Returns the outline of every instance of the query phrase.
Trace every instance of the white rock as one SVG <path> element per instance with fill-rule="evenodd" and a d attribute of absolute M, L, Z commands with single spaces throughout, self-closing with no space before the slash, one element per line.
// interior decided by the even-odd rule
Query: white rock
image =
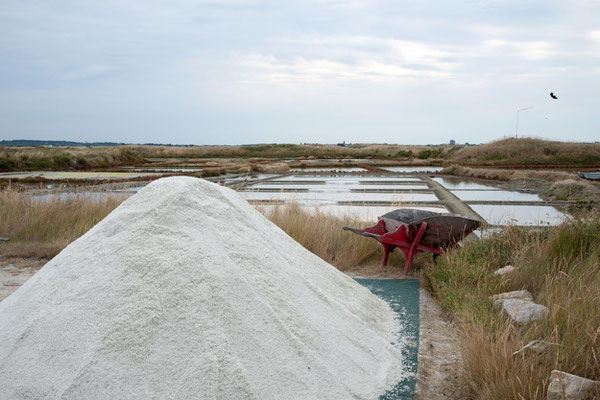
<path fill-rule="evenodd" d="M 533 321 L 542 319 L 547 315 L 548 309 L 544 306 L 528 300 L 516 299 L 503 299 L 501 300 L 496 300 L 495 305 L 501 307 L 503 311 L 507 313 L 515 323 L 522 325 Z"/>
<path fill-rule="evenodd" d="M 490 299 L 493 301 L 508 299 L 517 299 L 533 301 L 533 297 L 532 295 L 529 291 L 525 290 L 519 290 L 515 291 L 507 292 L 490 296 Z"/>
<path fill-rule="evenodd" d="M 504 267 L 496 270 L 494 273 L 494 275 L 502 276 L 509 273 L 517 269 L 515 267 L 511 265 L 508 265 Z"/>
<path fill-rule="evenodd" d="M 554 346 L 558 345 L 555 343 L 549 342 L 542 340 L 534 340 L 529 343 L 523 347 L 519 350 L 513 353 L 513 355 L 517 355 L 521 353 L 528 354 L 541 354 L 548 353 L 553 350 Z"/>
<path fill-rule="evenodd" d="M 553 370 L 550 376 L 550 381 L 547 392 L 547 400 L 573 400 L 594 399 L 600 389 L 600 382 L 584 378 L 561 371 Z"/>

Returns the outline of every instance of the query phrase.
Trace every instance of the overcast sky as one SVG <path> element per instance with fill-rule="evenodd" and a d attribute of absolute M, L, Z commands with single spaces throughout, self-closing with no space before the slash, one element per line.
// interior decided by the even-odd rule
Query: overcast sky
<path fill-rule="evenodd" d="M 494 1 L 478 0 L 388 1 L 332 0 L 245 1 L 137 0 L 1 0 L 0 9 L 0 139 L 52 139 L 57 140 L 223 144 L 282 142 L 381 142 L 415 144 L 457 142 L 480 143 L 515 134 L 516 109 L 535 106 L 520 113 L 519 134 L 561 140 L 600 141 L 600 0 Z M 549 95 L 552 90 L 560 99 L 552 100 Z"/>

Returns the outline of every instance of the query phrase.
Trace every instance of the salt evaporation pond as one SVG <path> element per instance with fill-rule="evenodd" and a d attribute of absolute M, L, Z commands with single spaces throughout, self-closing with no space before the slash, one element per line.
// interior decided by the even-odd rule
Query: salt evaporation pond
<path fill-rule="evenodd" d="M 286 161 L 290 162 L 313 163 L 345 163 L 349 162 L 356 163 L 364 163 L 374 161 L 370 159 L 313 159 L 302 159 L 292 158 Z"/>
<path fill-rule="evenodd" d="M 402 203 L 419 202 L 437 202 L 438 200 L 434 194 L 420 193 L 386 193 L 350 192 L 346 191 L 336 192 L 271 192 L 245 191 L 240 193 L 246 200 L 255 201 L 296 201 L 301 200 L 318 203 L 322 202 L 343 201 L 351 201 L 358 202 L 362 201 L 369 202 L 376 201 Z"/>
<path fill-rule="evenodd" d="M 313 205 L 299 204 L 303 210 L 312 213 L 321 212 L 328 215 L 341 218 L 346 217 L 352 218 L 368 222 L 375 222 L 379 216 L 399 208 L 396 206 L 354 206 L 331 204 Z M 431 206 L 404 206 L 401 208 L 415 209 L 443 213 L 449 212 L 442 206 L 437 207 Z M 267 215 L 279 206 L 273 205 L 256 205 L 256 208 Z"/>
<path fill-rule="evenodd" d="M 154 172 L 111 172 L 93 171 L 89 172 L 75 171 L 71 172 L 57 171 L 30 171 L 26 172 L 0 173 L 0 178 L 7 179 L 13 179 L 37 177 L 52 180 L 76 179 L 89 180 L 101 180 L 124 179 L 130 179 L 147 176 L 159 176 L 165 174 Z"/>
<path fill-rule="evenodd" d="M 455 190 L 450 191 L 463 201 L 499 201 L 516 202 L 520 201 L 535 202 L 542 202 L 545 201 L 537 195 L 511 191 L 493 190 L 488 191 L 486 190 L 461 190 L 463 191 Z"/>
<path fill-rule="evenodd" d="M 381 167 L 382 169 L 392 172 L 417 173 L 415 172 L 434 172 L 441 171 L 444 167 L 426 166 L 400 166 L 396 167 Z"/>
<path fill-rule="evenodd" d="M 150 167 L 140 168 L 132 167 L 128 167 L 127 170 L 133 172 L 168 172 L 166 173 L 173 172 L 198 172 L 203 170 L 203 168 L 187 168 L 165 167 Z"/>
<path fill-rule="evenodd" d="M 356 167 L 337 167 L 333 166 L 331 167 L 322 167 L 316 168 L 318 167 L 300 168 L 291 168 L 289 172 L 325 172 L 329 171 L 340 172 L 363 172 L 367 169 Z"/>
<path fill-rule="evenodd" d="M 323 184 L 300 184 L 278 183 L 261 183 L 250 186 L 249 189 L 274 190 L 308 190 L 312 191 L 335 190 L 344 190 L 348 191 L 356 189 L 393 190 L 400 190 L 404 189 L 409 190 L 429 190 L 421 184 L 407 184 L 397 185 L 375 184 L 360 184 L 358 181 L 350 183 L 339 183 L 327 182 Z"/>
<path fill-rule="evenodd" d="M 277 177 L 282 174 L 268 174 L 264 173 L 262 174 L 243 175 L 241 176 L 220 176 L 213 179 L 206 179 L 209 180 L 228 183 L 235 182 L 251 181 L 258 180 L 268 179 Z"/>
<path fill-rule="evenodd" d="M 490 224 L 495 225 L 541 226 L 550 226 L 557 225 L 564 221 L 568 216 L 551 206 L 503 205 L 478 205 L 474 204 L 469 206 Z"/>
<path fill-rule="evenodd" d="M 440 184 L 446 188 L 450 190 L 460 189 L 464 189 L 468 190 L 470 189 L 493 190 L 498 190 L 497 186 L 490 185 L 486 185 L 470 180 L 462 178 L 442 177 L 435 177 L 431 179 Z"/>
<path fill-rule="evenodd" d="M 403 176 L 399 177 L 379 176 L 371 176 L 373 175 L 365 176 L 360 175 L 352 176 L 339 176 L 331 175 L 333 176 L 321 175 L 291 175 L 277 178 L 278 181 L 331 181 L 329 182 L 338 181 L 360 181 L 364 182 L 373 181 L 377 182 L 402 181 L 409 181 L 422 182 L 422 180 L 416 177 L 409 177 Z"/>

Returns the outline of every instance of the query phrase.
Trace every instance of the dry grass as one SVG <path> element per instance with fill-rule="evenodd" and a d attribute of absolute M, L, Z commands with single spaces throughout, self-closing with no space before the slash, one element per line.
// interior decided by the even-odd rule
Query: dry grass
<path fill-rule="evenodd" d="M 82 235 L 120 204 L 122 197 L 109 196 L 102 199 L 94 199 L 88 195 L 82 194 L 72 198 L 62 199 L 58 197 L 45 201 L 34 200 L 31 196 L 9 189 L 0 192 L 0 236 L 11 238 L 9 242 L 0 243 L 1 255 L 6 258 L 17 257 L 29 257 L 52 258 L 71 242 Z"/>
<path fill-rule="evenodd" d="M 508 138 L 477 146 L 466 147 L 456 153 L 453 161 L 460 164 L 473 164 L 500 165 L 504 164 L 519 165 L 596 165 L 600 164 L 600 143 L 579 143 L 550 141 L 533 138 Z"/>
<path fill-rule="evenodd" d="M 440 160 L 448 157 L 455 148 L 448 146 L 412 146 L 380 144 L 364 144 L 342 147 L 333 145 L 311 144 L 298 145 L 294 144 L 264 144 L 259 145 L 225 146 L 160 146 L 126 145 L 102 147 L 58 147 L 54 148 L 36 147 L 0 147 L 0 171 L 27 170 L 49 170 L 104 168 L 141 164 L 150 159 L 163 166 L 192 161 L 199 162 L 208 158 L 251 159 L 262 158 L 267 159 L 290 158 L 363 158 L 412 160 L 415 156 L 422 160 Z"/>
<path fill-rule="evenodd" d="M 462 326 L 464 340 L 465 384 L 470 390 L 472 399 L 545 399 L 550 370 L 558 369 L 591 379 L 600 380 L 600 263 L 600 214 L 593 213 L 542 233 L 529 232 L 516 228 L 512 228 L 490 238 L 466 244 L 462 249 L 446 255 L 436 265 L 428 268 L 427 275 L 432 289 L 444 307 L 452 312 Z M 550 312 L 546 319 L 521 327 L 514 325 L 494 308 L 488 298 L 492 294 L 525 288 L 533 293 L 535 301 L 548 307 Z M 514 352 L 533 339 L 542 339 L 558 344 L 554 353 L 542 356 L 512 356 Z M 493 276 L 492 271 L 508 264 L 515 265 L 519 269 L 504 279 Z"/>
<path fill-rule="evenodd" d="M 563 171 L 547 170 L 498 169 L 490 168 L 475 168 L 456 165 L 451 166 L 443 169 L 440 173 L 448 175 L 452 175 L 476 178 L 497 180 L 506 181 L 528 179 L 540 180 L 552 182 L 577 178 L 576 174 Z"/>
<path fill-rule="evenodd" d="M 368 274 L 377 274 L 383 272 L 379 267 L 382 255 L 382 246 L 374 240 L 362 237 L 342 229 L 343 226 L 364 227 L 372 225 L 373 221 L 363 221 L 358 218 L 351 217 L 339 218 L 317 211 L 313 213 L 308 212 L 298 205 L 292 204 L 284 206 L 278 206 L 265 213 L 267 217 L 303 246 L 307 249 L 343 271 L 350 271 L 355 270 L 360 266 L 362 271 Z M 399 250 L 390 256 L 389 264 L 399 272 L 403 257 Z"/>
<path fill-rule="evenodd" d="M 560 165 L 571 166 L 600 166 L 600 143 L 589 144 L 546 141 L 539 139 L 524 138 L 522 139 L 505 139 L 477 146 L 412 146 L 389 144 L 357 144 L 345 147 L 321 144 L 268 144 L 233 146 L 161 146 L 127 145 L 100 147 L 0 147 L 0 171 L 18 170 L 79 169 L 118 167 L 124 165 L 141 164 L 147 159 L 169 163 L 180 163 L 184 160 L 198 160 L 212 158 L 248 159 L 309 158 L 367 158 L 421 163 L 440 162 L 447 160 L 463 165 L 481 165 L 550 166 Z"/>

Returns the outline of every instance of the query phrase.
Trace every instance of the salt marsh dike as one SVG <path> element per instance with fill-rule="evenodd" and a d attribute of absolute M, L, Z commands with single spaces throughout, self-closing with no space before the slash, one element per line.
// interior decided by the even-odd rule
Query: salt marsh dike
<path fill-rule="evenodd" d="M 78 240 L 72 243 L 0 305 L 0 399 L 375 399 L 400 380 L 405 372 L 399 348 L 393 346 L 395 328 L 393 314 L 386 304 L 350 278 L 299 245 L 233 191 L 199 179 L 180 177 L 157 180 L 130 198 Z"/>

